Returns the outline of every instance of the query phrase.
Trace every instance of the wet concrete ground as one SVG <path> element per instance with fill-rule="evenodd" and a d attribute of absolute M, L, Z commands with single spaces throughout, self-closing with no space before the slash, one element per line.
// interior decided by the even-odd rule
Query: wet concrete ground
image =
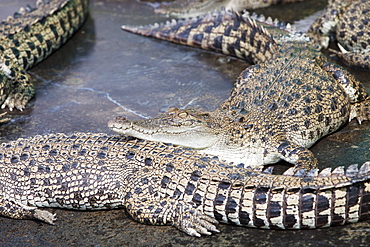
<path fill-rule="evenodd" d="M 237 76 L 247 65 L 242 61 L 221 55 L 138 36 L 121 31 L 120 26 L 124 24 L 138 25 L 162 21 L 167 18 L 154 15 L 153 10 L 134 1 L 115 0 L 107 1 L 91 0 L 89 17 L 80 31 L 64 46 L 47 60 L 30 70 L 36 84 L 36 96 L 28 105 L 24 112 L 15 111 L 11 113 L 13 121 L 0 127 L 0 141 L 15 139 L 19 137 L 56 132 L 90 131 L 111 133 L 106 124 L 108 120 L 118 115 L 133 119 L 152 117 L 171 106 L 200 108 L 212 111 L 227 97 Z M 0 217 L 0 245 L 5 246 L 123 246 L 127 245 L 146 246 L 171 246 L 176 245 L 203 246 L 367 246 L 370 241 L 370 227 L 368 222 L 326 229 L 294 231 L 259 230 L 225 225 L 218 226 L 221 233 L 200 238 L 189 237 L 172 227 L 147 226 L 135 222 L 128 217 L 124 210 L 85 212 L 51 209 L 58 217 L 55 227 L 35 221 L 21 221 Z M 357 124 L 354 120 L 339 131 L 321 141 L 312 149 L 320 160 L 321 167 L 344 165 L 363 162 L 370 159 L 370 123 Z M 299 4 L 273 7 L 257 11 L 290 22 L 300 20 L 314 13 L 325 6 L 325 1 L 312 0 Z M 22 6 L 35 5 L 33 0 L 0 0 L 0 19 L 4 18 Z M 369 72 L 348 69 L 370 89 Z M 309 17 L 307 22 L 300 23 L 301 28 L 308 28 L 311 21 Z"/>

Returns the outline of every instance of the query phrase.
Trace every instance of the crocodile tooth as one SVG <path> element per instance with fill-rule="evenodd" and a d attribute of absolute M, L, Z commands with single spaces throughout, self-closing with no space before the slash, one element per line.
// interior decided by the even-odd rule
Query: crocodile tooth
<path fill-rule="evenodd" d="M 307 169 L 301 168 L 303 169 L 299 169 L 299 170 L 295 172 L 294 177 L 305 177 L 303 176 L 307 173 Z"/>
<path fill-rule="evenodd" d="M 6 19 L 7 22 L 11 22 L 13 20 L 11 19 L 15 19 L 11 16 L 8 16 Z"/>
<path fill-rule="evenodd" d="M 285 29 L 286 27 L 286 22 L 280 22 L 279 25 L 280 30 L 281 29 Z"/>
<path fill-rule="evenodd" d="M 319 173 L 318 177 L 327 177 L 331 175 L 331 170 L 333 169 L 329 167 L 324 169 Z"/>
<path fill-rule="evenodd" d="M 366 162 L 360 167 L 359 171 L 359 175 L 364 175 L 370 173 L 370 162 L 368 161 Z"/>
<path fill-rule="evenodd" d="M 343 176 L 345 171 L 344 170 L 344 166 L 338 166 L 340 167 L 336 167 L 332 172 L 331 176 L 335 177 L 339 176 Z"/>
<path fill-rule="evenodd" d="M 306 177 L 317 177 L 318 175 L 318 173 L 319 169 L 312 169 L 308 171 L 306 175 Z"/>
<path fill-rule="evenodd" d="M 349 168 L 347 168 L 345 173 L 347 177 L 353 177 L 357 175 L 358 173 L 358 164 L 353 164 L 349 166 L 347 167 Z"/>
<path fill-rule="evenodd" d="M 291 176 L 294 175 L 294 167 L 292 167 L 288 169 L 281 175 Z"/>
<path fill-rule="evenodd" d="M 271 166 L 269 167 L 264 170 L 263 171 L 262 173 L 268 174 L 272 174 L 272 173 L 274 169 L 274 168 L 275 167 Z"/>
<path fill-rule="evenodd" d="M 279 26 L 279 20 L 275 18 L 273 22 L 273 25 L 277 27 Z"/>

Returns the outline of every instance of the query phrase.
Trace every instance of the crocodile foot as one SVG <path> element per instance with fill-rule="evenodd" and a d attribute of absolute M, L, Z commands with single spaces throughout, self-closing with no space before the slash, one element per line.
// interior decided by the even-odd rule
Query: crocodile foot
<path fill-rule="evenodd" d="M 370 96 L 368 96 L 364 101 L 352 104 L 351 104 L 349 120 L 350 121 L 355 118 L 356 118 L 359 124 L 363 123 L 361 122 L 363 121 L 370 120 Z"/>
<path fill-rule="evenodd" d="M 23 110 L 28 102 L 32 97 L 33 95 L 33 91 L 31 92 L 26 93 L 22 92 L 16 92 L 9 94 L 9 95 L 1 106 L 2 109 L 8 107 L 11 112 L 14 108 L 15 108 L 21 111 L 23 111 Z"/>
<path fill-rule="evenodd" d="M 339 51 L 333 49 L 329 49 L 330 52 L 333 53 L 332 56 L 336 56 L 340 58 L 343 62 L 349 66 L 367 70 L 370 70 L 370 60 L 369 51 L 367 50 L 355 52 L 351 51 L 348 51 L 342 46 L 338 43 Z"/>
<path fill-rule="evenodd" d="M 52 225 L 54 225 L 54 221 L 56 220 L 56 215 L 49 212 L 45 210 L 36 209 L 34 210 L 34 214 L 33 216 L 37 219 Z"/>
<path fill-rule="evenodd" d="M 6 198 L 2 198 L 1 200 L 0 198 L 0 215 L 16 219 L 25 219 L 38 220 L 54 225 L 54 221 L 56 220 L 55 214 L 53 214 L 45 210 L 38 209 L 37 207 L 33 206 L 29 206 Z"/>
<path fill-rule="evenodd" d="M 218 221 L 208 216 L 203 214 L 200 210 L 196 209 L 191 210 L 181 209 L 182 213 L 180 213 L 177 219 L 174 223 L 173 225 L 178 229 L 192 236 L 201 237 L 201 234 L 206 235 L 211 235 L 212 233 L 210 232 L 219 232 L 216 227 L 215 225 L 218 224 Z"/>

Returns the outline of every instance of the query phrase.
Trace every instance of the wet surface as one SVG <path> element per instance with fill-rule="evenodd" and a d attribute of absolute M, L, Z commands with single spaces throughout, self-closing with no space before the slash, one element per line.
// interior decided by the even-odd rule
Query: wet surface
<path fill-rule="evenodd" d="M 238 74 L 247 66 L 244 62 L 221 55 L 143 37 L 123 32 L 120 28 L 121 24 L 132 25 L 148 24 L 166 19 L 155 15 L 151 9 L 134 1 L 111 1 L 91 1 L 89 17 L 83 27 L 68 43 L 46 60 L 29 71 L 35 80 L 36 96 L 28 105 L 24 112 L 12 111 L 12 121 L 0 127 L 1 141 L 15 139 L 19 137 L 56 132 L 88 131 L 93 132 L 112 132 L 106 126 L 109 119 L 119 115 L 132 119 L 139 119 L 143 117 L 152 117 L 171 106 L 199 108 L 213 111 L 228 95 Z M 85 212 L 51 209 L 58 217 L 55 227 L 35 221 L 21 221 L 0 217 L 0 245 L 11 246 L 72 246 L 76 245 L 93 246 L 151 245 L 166 246 L 178 245 L 201 246 L 272 246 L 367 246 L 370 240 L 370 227 L 368 222 L 326 229 L 298 231 L 259 230 L 223 225 L 219 226 L 220 234 L 198 238 L 190 237 L 171 227 L 160 227 L 143 225 L 130 220 L 124 210 Z M 312 148 L 319 159 L 322 167 L 361 163 L 370 159 L 370 123 L 359 125 L 354 121 L 339 131 L 325 138 Z M 310 0 L 305 3 L 273 7 L 258 11 L 285 21 L 294 22 L 313 14 L 325 5 L 325 1 Z M 0 18 L 2 19 L 22 6 L 29 4 L 34 6 L 34 0 L 2 0 L 0 4 Z M 348 69 L 370 89 L 369 72 Z M 309 17 L 300 23 L 300 28 L 307 28 L 313 19 Z"/>

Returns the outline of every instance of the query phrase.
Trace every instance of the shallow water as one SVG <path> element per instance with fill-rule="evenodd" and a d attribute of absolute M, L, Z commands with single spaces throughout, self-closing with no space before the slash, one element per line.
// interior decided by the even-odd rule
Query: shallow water
<path fill-rule="evenodd" d="M 165 20 L 166 18 L 154 15 L 152 9 L 135 1 L 114 0 L 110 1 L 91 1 L 89 17 L 83 27 L 68 43 L 46 60 L 29 71 L 35 80 L 36 96 L 28 105 L 24 112 L 15 111 L 11 113 L 13 121 L 0 127 L 0 137 L 2 141 L 30 135 L 60 132 L 86 131 L 111 133 L 107 126 L 107 121 L 119 115 L 132 119 L 152 117 L 171 106 L 180 107 L 188 107 L 213 110 L 228 96 L 235 80 L 240 72 L 247 66 L 245 62 L 225 56 L 139 36 L 121 31 L 120 25 L 142 25 Z M 335 246 L 339 245 L 366 246 L 370 239 L 370 228 L 368 222 L 327 229 L 295 231 L 258 230 L 224 225 L 218 226 L 222 233 L 197 239 L 188 236 L 171 227 L 158 227 L 139 224 L 128 218 L 124 210 L 89 212 L 81 212 L 51 209 L 58 216 L 55 227 L 34 221 L 20 221 L 0 217 L 0 245 L 56 246 L 87 245 L 101 246 L 124 245 L 151 245 L 228 246 L 244 245 L 253 246 L 311 246 Z M 339 131 L 325 138 L 312 148 L 319 159 L 322 167 L 361 163 L 370 159 L 370 124 L 365 122 L 360 126 L 354 121 Z M 300 29 L 305 30 L 313 19 L 312 15 L 325 6 L 325 1 L 313 0 L 293 5 L 277 6 L 257 11 L 289 22 L 300 21 Z M 29 4 L 34 6 L 34 0 L 2 0 L 0 4 L 0 18 L 2 19 L 22 6 Z M 348 69 L 370 89 L 369 72 Z"/>

